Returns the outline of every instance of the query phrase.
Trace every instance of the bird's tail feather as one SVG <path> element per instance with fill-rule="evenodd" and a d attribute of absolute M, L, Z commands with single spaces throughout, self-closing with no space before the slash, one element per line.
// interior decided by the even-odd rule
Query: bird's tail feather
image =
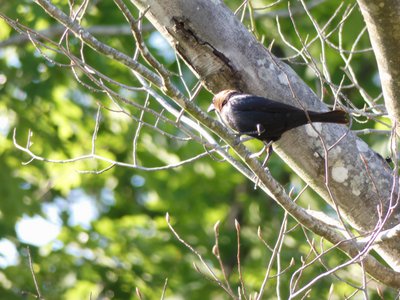
<path fill-rule="evenodd" d="M 314 122 L 334 123 L 345 124 L 349 123 L 349 119 L 348 115 L 345 111 L 341 110 L 333 110 L 335 111 L 331 111 L 323 113 L 315 113 L 309 114 L 311 121 Z"/>

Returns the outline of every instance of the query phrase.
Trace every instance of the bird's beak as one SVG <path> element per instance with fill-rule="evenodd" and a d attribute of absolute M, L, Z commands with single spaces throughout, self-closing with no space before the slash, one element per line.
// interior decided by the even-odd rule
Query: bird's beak
<path fill-rule="evenodd" d="M 208 107 L 207 111 L 208 113 L 215 110 L 215 107 L 213 103 L 210 103 L 212 104 Z"/>

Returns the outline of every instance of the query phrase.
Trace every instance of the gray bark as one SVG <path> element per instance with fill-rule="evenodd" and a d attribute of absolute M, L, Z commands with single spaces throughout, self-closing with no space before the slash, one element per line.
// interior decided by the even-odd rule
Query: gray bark
<path fill-rule="evenodd" d="M 400 57 L 399 53 L 400 45 L 400 1 L 396 0 L 383 0 L 377 1 L 357 0 L 365 20 L 378 65 L 383 93 L 387 110 L 393 121 L 399 125 L 400 119 Z"/>
<path fill-rule="evenodd" d="M 312 110 L 327 111 L 326 107 L 313 92 L 294 72 L 290 67 L 281 62 L 256 40 L 226 6 L 219 1 L 194 0 L 190 1 L 180 0 L 159 1 L 145 0 L 131 0 L 142 12 L 149 8 L 145 15 L 165 37 L 201 80 L 208 89 L 214 93 L 227 88 L 234 88 Z M 384 217 L 397 199 L 397 188 L 392 188 L 394 179 L 390 168 L 382 158 L 369 148 L 367 144 L 348 131 L 348 127 L 337 125 L 323 125 L 315 124 L 313 128 L 309 125 L 287 132 L 273 147 L 283 160 L 329 203 L 338 207 L 340 213 L 361 233 L 371 232 L 382 219 L 379 214 L 380 209 Z M 377 250 L 394 270 L 400 271 L 400 238 L 396 236 L 382 243 Z M 325 153 L 324 146 L 314 128 L 320 132 L 326 146 L 329 147 L 345 136 L 328 154 L 328 187 L 332 193 L 330 194 L 325 183 Z M 384 229 L 392 228 L 400 222 L 400 212 L 397 207 L 392 210 L 390 218 L 386 221 Z"/>

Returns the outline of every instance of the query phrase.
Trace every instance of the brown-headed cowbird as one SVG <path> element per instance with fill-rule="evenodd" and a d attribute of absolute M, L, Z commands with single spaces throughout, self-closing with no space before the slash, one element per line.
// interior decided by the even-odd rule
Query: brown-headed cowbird
<path fill-rule="evenodd" d="M 265 98 L 249 94 L 245 94 L 235 90 L 224 90 L 215 95 L 208 111 L 217 110 L 225 124 L 241 135 L 248 135 L 263 141 L 270 142 L 277 141 L 281 136 L 285 132 L 296 127 L 307 124 L 311 119 L 311 122 L 319 122 L 344 124 L 348 123 L 348 118 L 347 113 L 341 110 L 336 110 L 322 113 L 313 111 L 307 111 L 307 113 L 302 109 Z"/>

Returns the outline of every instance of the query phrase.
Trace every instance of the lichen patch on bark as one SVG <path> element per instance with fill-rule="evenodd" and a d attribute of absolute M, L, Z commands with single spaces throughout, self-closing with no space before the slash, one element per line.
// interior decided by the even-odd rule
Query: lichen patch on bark
<path fill-rule="evenodd" d="M 342 166 L 334 166 L 331 171 L 332 179 L 336 181 L 336 182 L 343 183 L 348 179 L 348 175 L 349 171 L 346 167 Z"/>

